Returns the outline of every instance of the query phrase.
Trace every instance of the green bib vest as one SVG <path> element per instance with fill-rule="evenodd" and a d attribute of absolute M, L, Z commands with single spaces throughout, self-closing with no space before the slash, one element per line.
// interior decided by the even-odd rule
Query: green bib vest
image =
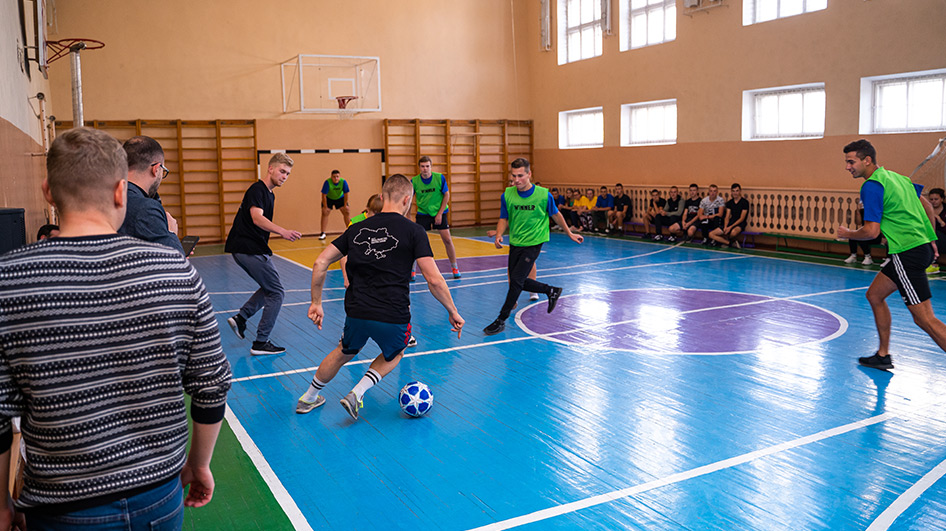
<path fill-rule="evenodd" d="M 888 241 L 890 253 L 894 254 L 902 252 L 936 240 L 936 235 L 923 206 L 917 195 L 915 186 L 908 178 L 881 167 L 874 171 L 868 181 L 876 181 L 884 187 L 883 202 L 883 215 L 880 226 L 881 231 Z"/>
<path fill-rule="evenodd" d="M 345 178 L 340 178 L 338 184 L 333 184 L 330 178 L 327 180 L 329 191 L 326 195 L 327 199 L 332 200 L 337 200 L 344 195 Z"/>
<path fill-rule="evenodd" d="M 362 213 L 356 216 L 350 220 L 349 226 L 353 225 L 359 222 L 363 221 L 367 219 L 367 214 L 366 212 L 362 212 Z"/>
<path fill-rule="evenodd" d="M 441 190 L 443 180 L 441 173 L 433 172 L 429 184 L 425 184 L 422 178 L 419 174 L 414 176 L 412 180 L 415 196 L 415 201 L 417 205 L 417 212 L 423 214 L 430 216 L 436 216 L 441 206 L 444 195 Z M 445 205 L 444 212 L 446 213 L 449 207 Z"/>
<path fill-rule="evenodd" d="M 534 186 L 533 193 L 528 197 L 524 198 L 520 196 L 516 187 L 507 187 L 504 193 L 504 197 L 508 216 L 510 239 L 511 246 L 524 247 L 538 245 L 549 241 L 548 201 L 549 193 L 548 189 L 540 186 Z"/>

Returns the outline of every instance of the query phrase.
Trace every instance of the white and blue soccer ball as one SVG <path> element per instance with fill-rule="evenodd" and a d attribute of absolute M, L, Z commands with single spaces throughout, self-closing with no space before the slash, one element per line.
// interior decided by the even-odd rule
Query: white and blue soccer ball
<path fill-rule="evenodd" d="M 402 410 L 408 415 L 412 417 L 420 417 L 426 415 L 430 410 L 433 404 L 434 398 L 432 392 L 426 384 L 418 381 L 412 381 L 404 386 L 399 393 L 399 404 Z"/>

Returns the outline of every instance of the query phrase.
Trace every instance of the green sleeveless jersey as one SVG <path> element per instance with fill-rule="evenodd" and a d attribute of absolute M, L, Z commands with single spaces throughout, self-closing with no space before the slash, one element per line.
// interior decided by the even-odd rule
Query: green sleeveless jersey
<path fill-rule="evenodd" d="M 353 225 L 359 222 L 363 221 L 367 219 L 367 214 L 366 212 L 362 212 L 362 213 L 357 216 L 356 216 L 350 220 L 349 226 Z"/>
<path fill-rule="evenodd" d="M 415 196 L 415 201 L 417 205 L 417 212 L 423 214 L 430 216 L 436 216 L 440 208 L 443 201 L 444 195 L 441 191 L 444 182 L 442 173 L 433 172 L 429 183 L 425 184 L 422 178 L 419 174 L 414 176 L 412 180 Z M 449 208 L 448 204 L 444 209 L 445 214 Z"/>
<path fill-rule="evenodd" d="M 524 198 L 520 196 L 516 187 L 509 187 L 505 189 L 504 196 L 509 224 L 510 244 L 519 247 L 535 246 L 549 241 L 548 199 L 549 195 L 548 189 L 540 186 L 534 186 L 532 194 Z"/>
<path fill-rule="evenodd" d="M 875 181 L 883 186 L 883 212 L 880 225 L 881 231 L 888 241 L 890 254 L 896 254 L 936 240 L 936 235 L 912 182 L 904 176 L 881 167 L 874 171 L 868 181 Z"/>
<path fill-rule="evenodd" d="M 344 194 L 344 189 L 346 185 L 346 182 L 344 178 L 340 178 L 338 184 L 333 184 L 331 180 L 327 178 L 326 183 L 328 190 L 326 194 L 327 199 L 332 200 L 337 200 L 341 198 Z"/>

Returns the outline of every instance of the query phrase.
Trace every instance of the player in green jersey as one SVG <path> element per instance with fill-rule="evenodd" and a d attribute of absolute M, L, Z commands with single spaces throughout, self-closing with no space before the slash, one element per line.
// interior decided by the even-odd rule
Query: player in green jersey
<path fill-rule="evenodd" d="M 350 219 L 348 199 L 349 189 L 347 181 L 341 178 L 339 170 L 332 170 L 330 179 L 325 181 L 321 190 L 322 199 L 321 206 L 321 233 L 318 239 L 323 240 L 327 237 L 326 232 L 326 224 L 332 208 L 339 210 L 343 215 L 346 227 L 350 225 Z"/>

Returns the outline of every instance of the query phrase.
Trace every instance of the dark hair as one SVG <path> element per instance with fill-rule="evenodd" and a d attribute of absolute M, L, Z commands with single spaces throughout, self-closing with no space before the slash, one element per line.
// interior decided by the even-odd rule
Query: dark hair
<path fill-rule="evenodd" d="M 531 172 L 531 166 L 528 160 L 520 157 L 512 161 L 510 165 L 512 168 L 517 169 L 524 168 L 527 172 Z"/>
<path fill-rule="evenodd" d="M 340 171 L 336 169 L 334 171 L 333 169 L 331 173 L 332 175 L 339 174 L 340 174 Z"/>
<path fill-rule="evenodd" d="M 54 231 L 58 231 L 60 226 L 53 224 L 46 224 L 39 228 L 36 239 L 39 240 L 50 237 L 53 230 Z"/>
<path fill-rule="evenodd" d="M 718 190 L 718 186 L 715 184 L 710 184 L 708 188 L 717 188 Z"/>
<path fill-rule="evenodd" d="M 659 195 L 659 190 L 655 188 L 656 189 L 652 189 L 650 193 L 653 194 L 655 193 Z"/>
<path fill-rule="evenodd" d="M 943 188 L 940 188 L 936 187 L 938 188 L 933 188 L 928 191 L 928 195 L 936 194 L 940 196 L 941 197 L 946 197 L 946 190 L 945 192 Z"/>
<path fill-rule="evenodd" d="M 556 187 L 552 187 L 551 190 L 551 191 L 555 191 L 556 192 L 560 190 Z"/>
<path fill-rule="evenodd" d="M 607 186 L 602 185 L 600 188 L 600 190 L 604 190 L 607 191 Z"/>
<path fill-rule="evenodd" d="M 62 211 L 80 211 L 91 207 L 103 212 L 108 212 L 114 207 L 113 195 L 119 182 L 126 179 L 128 171 L 126 153 L 118 141 L 101 130 L 80 127 L 71 129 L 57 136 L 51 146 L 46 159 L 47 175 L 47 183 L 55 205 Z"/>
<path fill-rule="evenodd" d="M 136 136 L 125 141 L 122 147 L 125 151 L 127 159 L 128 168 L 130 171 L 143 172 L 147 171 L 156 160 L 164 157 L 164 150 L 159 143 L 151 137 L 143 136 Z"/>
<path fill-rule="evenodd" d="M 695 188 L 699 189 L 699 185 L 698 185 L 695 183 L 691 183 L 688 188 Z"/>
<path fill-rule="evenodd" d="M 877 164 L 876 151 L 869 141 L 865 139 L 860 139 L 846 145 L 842 151 L 846 154 L 852 152 L 856 152 L 857 157 L 862 160 L 869 156 L 874 164 Z"/>
<path fill-rule="evenodd" d="M 426 162 L 428 163 L 432 163 L 431 159 L 427 156 L 426 155 L 419 158 L 418 164 Z"/>
<path fill-rule="evenodd" d="M 731 190 L 737 188 L 741 190 L 741 185 L 738 183 L 733 183 L 731 186 Z"/>
<path fill-rule="evenodd" d="M 623 188 L 623 185 L 621 183 L 617 183 L 616 182 L 615 187 L 620 186 Z"/>

